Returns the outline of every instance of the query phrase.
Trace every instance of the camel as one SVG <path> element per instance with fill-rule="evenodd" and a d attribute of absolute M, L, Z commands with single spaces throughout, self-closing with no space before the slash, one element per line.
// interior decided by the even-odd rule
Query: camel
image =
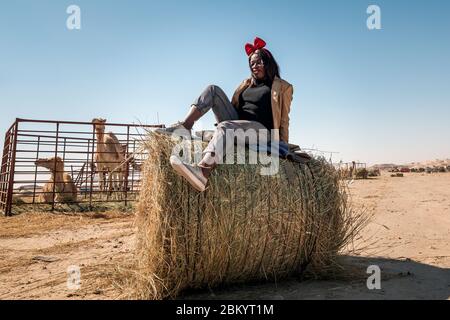
<path fill-rule="evenodd" d="M 39 198 L 41 202 L 49 203 L 54 202 L 75 202 L 77 199 L 77 187 L 73 182 L 72 177 L 68 174 L 64 172 L 64 163 L 60 157 L 53 157 L 51 158 L 43 159 L 39 159 L 35 161 L 35 165 L 50 170 L 51 174 L 50 180 L 45 184 L 43 188 Z M 53 189 L 55 193 L 55 197 L 53 200 Z"/>
<path fill-rule="evenodd" d="M 100 190 L 105 192 L 107 188 L 110 195 L 113 190 L 123 190 L 123 177 L 126 170 L 124 162 L 125 158 L 124 148 L 120 143 L 117 137 L 111 132 L 105 134 L 105 127 L 106 119 L 96 118 L 92 120 L 96 134 L 97 146 L 95 153 L 94 160 L 99 174 L 100 186 Z M 108 185 L 106 185 L 106 175 L 108 175 Z"/>

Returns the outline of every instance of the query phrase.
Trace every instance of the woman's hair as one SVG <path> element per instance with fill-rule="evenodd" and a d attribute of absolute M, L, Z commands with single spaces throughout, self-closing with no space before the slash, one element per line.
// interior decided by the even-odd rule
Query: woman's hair
<path fill-rule="evenodd" d="M 251 66 L 250 63 L 251 58 L 254 54 L 258 54 L 262 61 L 263 61 L 265 72 L 266 77 L 266 81 L 272 84 L 273 80 L 274 80 L 275 76 L 280 77 L 279 67 L 278 64 L 273 56 L 268 50 L 264 49 L 259 49 L 254 52 L 254 53 L 249 55 L 248 60 L 249 58 L 249 66 L 251 71 Z M 252 76 L 252 83 L 254 84 L 256 80 L 252 72 L 251 72 Z"/>

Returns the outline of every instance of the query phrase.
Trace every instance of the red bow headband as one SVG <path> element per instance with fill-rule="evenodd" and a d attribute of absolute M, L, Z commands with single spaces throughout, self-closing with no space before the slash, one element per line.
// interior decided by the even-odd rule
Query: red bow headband
<path fill-rule="evenodd" d="M 255 52 L 257 50 L 261 49 L 265 51 L 270 55 L 271 55 L 269 51 L 270 50 L 265 49 L 266 43 L 265 41 L 257 37 L 254 40 L 254 44 L 247 43 L 245 46 L 245 50 L 248 56 L 249 56 Z"/>

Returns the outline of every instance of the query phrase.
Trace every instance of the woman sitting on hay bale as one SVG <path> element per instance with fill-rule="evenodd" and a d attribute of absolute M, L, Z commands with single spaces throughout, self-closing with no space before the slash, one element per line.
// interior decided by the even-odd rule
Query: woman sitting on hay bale
<path fill-rule="evenodd" d="M 174 155 L 169 159 L 174 170 L 183 177 L 196 189 L 201 192 L 205 190 L 208 178 L 211 172 L 226 154 L 233 151 L 234 143 L 227 142 L 227 131 L 232 130 L 254 131 L 260 140 L 270 142 L 272 132 L 272 139 L 288 146 L 289 134 L 289 115 L 293 93 L 293 86 L 280 78 L 278 65 L 272 54 L 265 47 L 266 43 L 261 39 L 256 37 L 253 44 L 246 44 L 245 49 L 248 56 L 251 73 L 251 77 L 243 81 L 235 92 L 231 101 L 227 97 L 223 90 L 217 86 L 211 85 L 206 88 L 192 105 L 188 114 L 184 120 L 164 129 L 156 130 L 162 133 L 189 135 L 195 121 L 212 109 L 218 124 L 212 139 L 203 152 L 203 159 L 195 166 L 185 163 L 178 157 Z M 246 134 L 241 135 L 237 134 L 232 136 L 232 140 L 236 136 L 238 145 L 245 145 Z"/>
<path fill-rule="evenodd" d="M 209 86 L 194 103 L 185 121 L 159 132 L 188 136 L 195 121 L 212 108 L 218 123 L 213 138 L 192 165 L 174 155 L 181 142 L 168 136 L 154 135 L 144 141 L 148 156 L 144 164 L 136 219 L 137 233 L 135 270 L 129 282 L 133 298 L 154 299 L 175 298 L 188 289 L 211 288 L 227 284 L 255 281 L 276 281 L 293 276 L 300 277 L 307 271 L 315 275 L 335 272 L 338 253 L 350 243 L 364 221 L 362 215 L 354 214 L 348 204 L 346 188 L 333 166 L 321 157 L 313 158 L 305 165 L 293 157 L 294 162 L 279 158 L 290 158 L 294 150 L 283 156 L 283 145 L 288 146 L 289 132 L 289 113 L 293 90 L 291 85 L 279 78 L 278 66 L 262 40 L 256 39 L 255 44 L 246 46 L 252 77 L 241 84 L 230 102 L 223 91 L 215 86 Z M 279 169 L 278 173 L 263 174 L 261 169 L 266 169 L 264 161 L 239 165 L 218 165 L 212 175 L 211 170 L 225 158 L 234 157 L 234 136 L 241 148 L 249 135 L 229 134 L 229 130 L 251 130 L 259 133 L 258 151 L 270 144 L 271 156 Z M 187 142 L 188 148 L 182 149 L 184 157 L 203 143 L 192 145 Z M 208 192 L 197 193 L 176 174 L 182 175 L 196 190 L 204 191 L 208 180 Z M 268 138 L 269 131 L 281 134 Z M 249 142 L 249 150 L 255 144 Z"/>

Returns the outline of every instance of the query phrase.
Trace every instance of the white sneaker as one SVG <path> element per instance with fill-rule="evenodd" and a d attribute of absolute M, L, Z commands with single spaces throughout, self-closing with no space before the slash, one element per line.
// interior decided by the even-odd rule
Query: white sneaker
<path fill-rule="evenodd" d="M 201 168 L 197 167 L 184 163 L 176 156 L 172 155 L 170 158 L 170 163 L 173 168 L 177 173 L 183 177 L 197 190 L 201 192 L 205 191 L 207 182 L 207 178 L 203 174 Z"/>
<path fill-rule="evenodd" d="M 155 132 L 165 134 L 171 135 L 174 134 L 178 136 L 182 136 L 184 137 L 191 138 L 192 137 L 191 130 L 189 130 L 184 126 L 182 122 L 178 122 L 165 128 L 159 128 L 155 130 Z"/>

